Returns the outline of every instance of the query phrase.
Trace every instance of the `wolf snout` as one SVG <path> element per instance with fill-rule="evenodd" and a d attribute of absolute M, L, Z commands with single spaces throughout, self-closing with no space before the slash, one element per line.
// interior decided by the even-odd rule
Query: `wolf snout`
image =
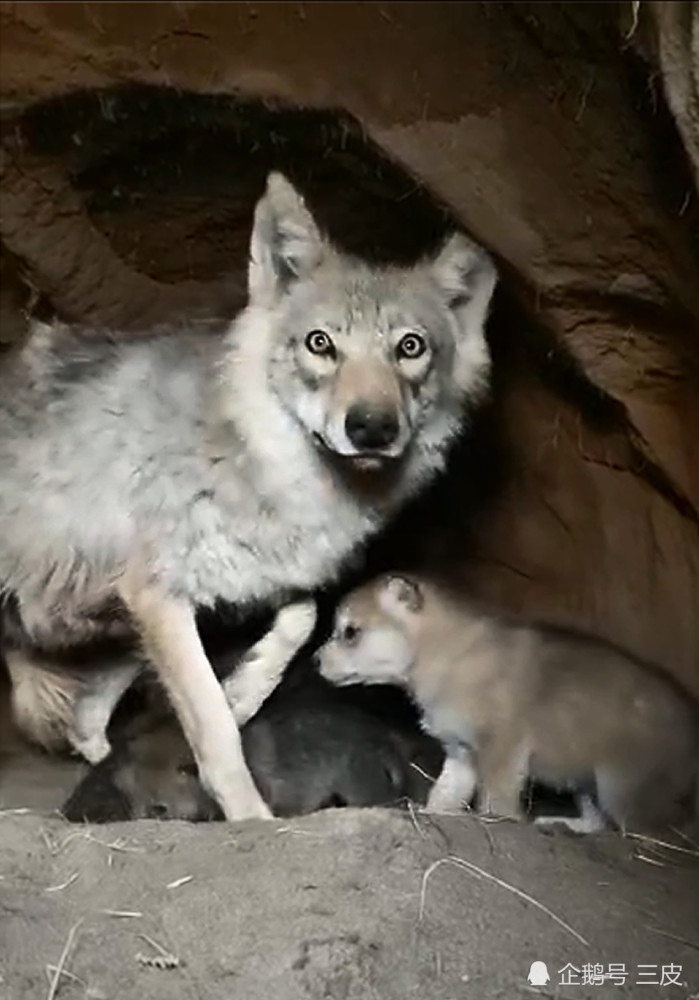
<path fill-rule="evenodd" d="M 395 409 L 391 408 L 371 406 L 363 403 L 353 405 L 348 411 L 345 420 L 345 432 L 349 441 L 359 451 L 369 451 L 387 448 L 395 442 L 399 434 L 400 428 L 400 422 Z"/>

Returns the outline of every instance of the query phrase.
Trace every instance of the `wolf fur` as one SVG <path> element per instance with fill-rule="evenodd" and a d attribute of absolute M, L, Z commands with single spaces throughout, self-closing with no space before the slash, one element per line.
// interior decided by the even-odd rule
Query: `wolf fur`
<path fill-rule="evenodd" d="M 432 258 L 410 267 L 374 267 L 341 253 L 323 238 L 301 196 L 280 174 L 272 174 L 255 212 L 249 262 L 249 303 L 223 338 L 176 330 L 131 341 L 85 334 L 62 325 L 36 325 L 25 347 L 0 371 L 0 589 L 21 623 L 23 657 L 14 657 L 15 698 L 24 727 L 40 736 L 47 719 L 31 724 L 31 651 L 41 649 L 45 665 L 52 651 L 111 632 L 136 636 L 168 693 L 196 759 L 205 785 L 230 819 L 269 815 L 244 763 L 238 729 L 202 647 L 195 623 L 195 608 L 222 600 L 241 607 L 259 602 L 277 606 L 334 578 L 341 567 L 401 504 L 439 473 L 468 408 L 486 392 L 490 362 L 484 328 L 496 274 L 487 253 L 456 232 Z M 286 633 L 306 638 L 313 625 L 314 606 L 304 601 L 287 608 Z M 268 684 L 274 672 L 257 663 Z"/>
<path fill-rule="evenodd" d="M 598 808 L 589 796 L 582 796 L 583 815 L 576 828 L 584 832 L 599 828 L 611 819 L 622 828 L 632 823 L 657 826 L 679 818 L 699 786 L 699 712 L 696 704 L 664 673 L 601 639 L 551 625 L 521 622 L 490 613 L 414 577 L 388 575 L 359 588 L 345 599 L 337 611 L 335 633 L 319 653 L 322 676 L 336 683 L 397 683 L 408 691 L 422 710 L 425 728 L 444 743 L 446 755 L 443 769 L 427 804 L 434 811 L 452 811 L 468 804 L 477 788 L 481 810 L 509 817 L 521 817 L 521 794 L 528 778 L 562 789 L 582 789 L 594 781 Z"/>
<path fill-rule="evenodd" d="M 81 662 L 62 661 L 60 665 L 44 658 L 36 651 L 29 654 L 21 649 L 5 649 L 5 659 L 12 684 L 11 697 L 14 717 L 21 730 L 46 750 L 75 750 L 93 765 L 106 758 L 110 751 L 107 728 L 117 702 L 139 674 L 147 668 L 147 661 L 133 649 L 116 656 L 113 651 L 100 658 L 99 665 L 86 670 Z M 239 727 L 250 720 L 278 685 L 288 665 L 310 636 L 315 620 L 314 608 L 309 602 L 296 602 L 279 609 L 268 632 L 246 651 L 240 650 L 236 660 L 236 669 L 223 679 L 223 691 Z"/>

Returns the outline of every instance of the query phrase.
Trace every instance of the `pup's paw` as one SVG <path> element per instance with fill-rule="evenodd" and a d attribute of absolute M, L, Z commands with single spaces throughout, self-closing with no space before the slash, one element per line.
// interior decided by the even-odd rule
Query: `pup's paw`
<path fill-rule="evenodd" d="M 429 794 L 425 808 L 425 812 L 436 814 L 446 814 L 457 813 L 463 811 L 466 805 L 463 799 L 458 793 L 454 794 L 452 790 L 441 789 L 436 786 L 434 786 Z"/>

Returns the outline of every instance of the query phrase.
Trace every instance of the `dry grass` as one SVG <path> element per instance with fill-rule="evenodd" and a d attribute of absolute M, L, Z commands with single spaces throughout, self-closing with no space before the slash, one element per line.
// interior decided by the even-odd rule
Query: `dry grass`
<path fill-rule="evenodd" d="M 136 961 L 145 966 L 160 969 L 168 969 L 179 968 L 181 964 L 179 957 L 170 952 L 155 940 L 142 932 L 139 936 L 149 944 L 158 954 L 153 956 L 145 955 L 140 952 L 135 955 Z"/>
<path fill-rule="evenodd" d="M 687 842 L 693 846 L 688 847 L 648 835 L 624 831 L 623 837 L 637 842 L 643 846 L 644 850 L 654 854 L 666 861 L 668 856 L 662 852 L 672 852 L 689 857 L 699 858 L 699 850 L 692 839 L 685 834 L 675 831 Z M 650 860 L 646 857 L 640 860 Z"/>
<path fill-rule="evenodd" d="M 480 878 L 486 879 L 520 898 L 545 914 L 586 947 L 591 944 L 578 932 L 549 908 L 532 896 L 465 859 L 454 856 L 450 856 L 436 861 L 426 870 L 423 876 L 419 912 L 419 920 L 423 919 L 427 884 L 430 877 L 436 869 L 446 864 L 452 865 Z"/>
<path fill-rule="evenodd" d="M 187 884 L 193 880 L 194 876 L 190 875 L 186 875 L 175 880 L 167 884 L 166 887 L 168 889 L 175 889 Z"/>
<path fill-rule="evenodd" d="M 682 944 L 690 948 L 699 952 L 699 942 L 694 941 L 661 929 L 649 926 L 646 926 L 646 930 Z"/>
<path fill-rule="evenodd" d="M 62 975 L 71 975 L 64 972 L 65 966 L 73 946 L 77 932 L 82 922 L 82 917 L 70 930 L 57 965 L 54 969 L 53 977 L 50 984 L 47 1000 L 53 1000 L 56 996 Z"/>
<path fill-rule="evenodd" d="M 76 871 L 63 882 L 57 885 L 48 887 L 44 889 L 44 892 L 49 893 L 59 892 L 62 891 L 74 883 L 80 876 L 80 872 Z"/>

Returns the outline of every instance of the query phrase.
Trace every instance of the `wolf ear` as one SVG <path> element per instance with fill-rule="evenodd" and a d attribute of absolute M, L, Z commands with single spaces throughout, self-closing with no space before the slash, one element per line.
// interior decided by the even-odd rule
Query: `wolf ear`
<path fill-rule="evenodd" d="M 479 310 L 484 319 L 497 279 L 495 267 L 488 253 L 462 233 L 456 232 L 447 238 L 442 247 L 431 263 L 432 274 L 447 299 L 449 307 L 457 311 L 477 302 Z"/>
<path fill-rule="evenodd" d="M 266 190 L 256 206 L 251 238 L 248 282 L 250 301 L 269 304 L 294 281 L 311 273 L 319 263 L 323 250 L 323 238 L 301 195 L 281 173 L 273 172 L 268 176 Z"/>
<path fill-rule="evenodd" d="M 430 264 L 432 276 L 443 293 L 450 309 L 456 317 L 462 336 L 457 340 L 454 367 L 454 380 L 464 391 L 475 392 L 484 387 L 490 364 L 489 353 L 484 334 L 484 330 L 492 297 L 497 280 L 497 274 L 494 263 L 488 253 L 462 233 L 454 232 L 445 242 Z"/>
<path fill-rule="evenodd" d="M 385 578 L 381 584 L 379 598 L 383 610 L 392 615 L 404 616 L 406 612 L 416 614 L 422 609 L 424 602 L 424 596 L 419 584 L 415 581 L 403 576 L 393 575 Z"/>

